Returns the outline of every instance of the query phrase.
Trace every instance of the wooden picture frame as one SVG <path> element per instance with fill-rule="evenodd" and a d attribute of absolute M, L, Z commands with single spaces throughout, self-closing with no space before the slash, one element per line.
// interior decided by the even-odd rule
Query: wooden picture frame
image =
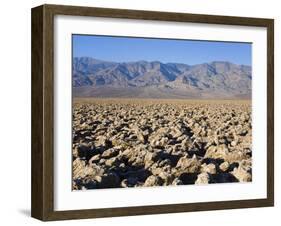
<path fill-rule="evenodd" d="M 31 213 L 32 217 L 45 221 L 58 220 L 90 218 L 153 214 L 173 213 L 178 212 L 243 208 L 274 206 L 274 19 L 269 19 L 253 18 L 191 14 L 146 11 L 100 8 L 53 5 L 43 5 L 32 9 L 32 117 L 32 204 Z M 54 154 L 53 150 L 54 108 L 54 33 L 54 15 L 66 15 L 77 16 L 119 18 L 147 20 L 197 23 L 227 25 L 233 25 L 263 27 L 267 29 L 267 161 L 267 198 L 261 199 L 257 199 L 195 203 L 184 203 L 164 205 L 144 206 L 113 208 L 90 209 L 62 211 L 54 211 Z"/>

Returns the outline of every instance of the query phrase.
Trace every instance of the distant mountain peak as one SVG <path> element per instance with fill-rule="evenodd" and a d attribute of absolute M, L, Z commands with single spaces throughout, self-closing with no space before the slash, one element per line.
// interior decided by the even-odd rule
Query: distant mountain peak
<path fill-rule="evenodd" d="M 85 86 L 90 93 L 94 93 L 100 87 L 106 91 L 108 87 L 114 87 L 115 90 L 121 90 L 124 92 L 132 87 L 136 90 L 142 90 L 149 93 L 153 96 L 155 92 L 169 92 L 164 95 L 169 96 L 168 94 L 179 93 L 183 96 L 200 96 L 204 95 L 215 96 L 219 95 L 229 97 L 240 95 L 251 96 L 251 84 L 252 74 L 251 67 L 246 65 L 240 65 L 225 61 L 214 61 L 206 63 L 191 65 L 180 63 L 163 63 L 159 61 L 147 61 L 143 60 L 132 62 L 110 62 L 89 57 L 75 57 L 73 60 L 73 87 L 80 87 L 81 91 Z M 129 91 L 134 93 L 134 89 Z M 100 95 L 103 96 L 102 91 Z"/>

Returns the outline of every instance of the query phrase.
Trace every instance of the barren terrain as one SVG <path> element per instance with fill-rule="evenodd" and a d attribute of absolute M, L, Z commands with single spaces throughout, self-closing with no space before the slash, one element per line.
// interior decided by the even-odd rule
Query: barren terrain
<path fill-rule="evenodd" d="M 77 98 L 73 101 L 73 190 L 104 188 L 139 187 L 194 184 L 225 183 L 232 182 L 250 182 L 252 178 L 252 149 L 251 145 L 252 135 L 251 102 L 247 100 L 188 100 L 142 99 L 111 99 Z"/>

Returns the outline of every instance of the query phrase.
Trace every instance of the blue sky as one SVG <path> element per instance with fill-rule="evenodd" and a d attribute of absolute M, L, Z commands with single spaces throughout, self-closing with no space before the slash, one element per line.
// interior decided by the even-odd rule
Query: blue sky
<path fill-rule="evenodd" d="M 80 57 L 85 56 L 108 61 L 121 62 L 125 62 L 142 60 L 151 61 L 160 61 L 164 63 L 170 62 L 177 63 L 185 63 L 190 65 L 204 63 L 214 61 L 227 61 L 238 64 L 251 65 L 251 46 L 253 46 L 249 43 L 221 42 L 205 41 L 183 40 L 160 39 L 142 38 L 133 38 L 106 36 L 84 35 L 72 35 L 73 44 L 73 57 Z"/>

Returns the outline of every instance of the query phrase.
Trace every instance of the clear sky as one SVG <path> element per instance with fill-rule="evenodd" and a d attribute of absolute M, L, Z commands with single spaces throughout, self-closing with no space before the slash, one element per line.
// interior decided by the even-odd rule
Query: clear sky
<path fill-rule="evenodd" d="M 251 50 L 252 45 L 249 43 L 221 42 L 205 41 L 183 40 L 160 39 L 142 38 L 134 38 L 106 36 L 84 35 L 72 35 L 73 44 L 73 57 L 82 57 L 84 56 L 91 57 L 102 60 L 118 62 L 126 62 L 143 60 L 150 61 L 160 61 L 164 63 L 172 62 L 173 63 L 183 63 L 191 65 L 215 61 L 227 61 L 238 64 L 251 65 Z"/>

